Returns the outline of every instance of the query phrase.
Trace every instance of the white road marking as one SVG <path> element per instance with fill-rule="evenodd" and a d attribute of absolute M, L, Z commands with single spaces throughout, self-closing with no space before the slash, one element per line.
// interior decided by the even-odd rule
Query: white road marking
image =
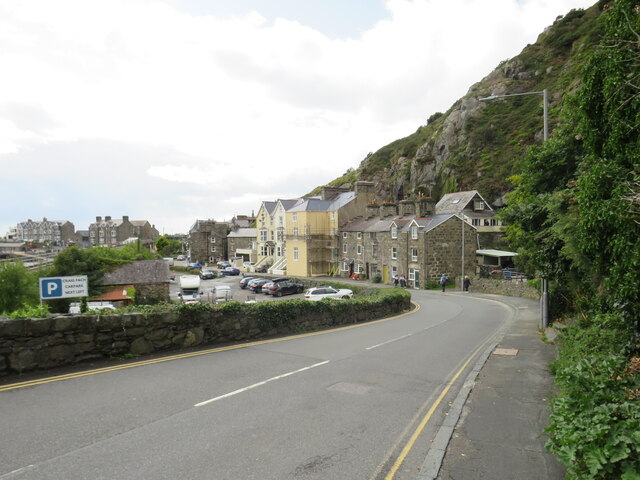
<path fill-rule="evenodd" d="M 370 350 L 387 344 L 390 343 L 403 339 L 412 335 L 414 334 L 408 334 L 397 338 L 392 339 L 376 345 L 368 347 L 366 347 L 366 350 Z"/>
<path fill-rule="evenodd" d="M 34 468 L 34 465 L 29 465 L 13 471 L 3 475 L 0 475 L 0 479 L 8 479 L 25 472 L 26 471 L 31 469 Z"/>
<path fill-rule="evenodd" d="M 324 365 L 329 363 L 328 359 L 327 361 L 322 362 L 287 373 L 274 377 L 268 379 L 257 383 L 220 396 L 204 401 L 193 406 L 200 407 L 222 399 L 230 397 L 247 391 L 266 384 L 273 381 L 277 380 L 305 371 L 309 370 L 316 367 Z"/>

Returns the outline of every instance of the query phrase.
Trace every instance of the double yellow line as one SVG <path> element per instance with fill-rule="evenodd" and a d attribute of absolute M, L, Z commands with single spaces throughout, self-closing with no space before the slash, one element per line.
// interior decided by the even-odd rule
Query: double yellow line
<path fill-rule="evenodd" d="M 293 339 L 326 334 L 365 326 L 388 321 L 414 313 L 419 310 L 420 306 L 414 303 L 414 309 L 408 312 L 398 315 L 371 322 L 357 324 L 326 330 L 284 337 L 214 348 L 210 349 L 146 360 L 108 367 L 67 374 L 0 386 L 0 392 L 40 385 L 104 373 L 166 362 L 238 349 L 284 341 Z"/>

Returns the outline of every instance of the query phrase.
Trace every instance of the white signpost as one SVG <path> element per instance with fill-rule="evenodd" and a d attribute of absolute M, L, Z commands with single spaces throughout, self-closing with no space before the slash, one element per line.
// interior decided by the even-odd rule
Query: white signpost
<path fill-rule="evenodd" d="M 65 298 L 69 298 L 84 297 L 88 296 L 88 276 L 59 277 L 39 278 L 40 292 L 40 296 L 41 300 Z"/>

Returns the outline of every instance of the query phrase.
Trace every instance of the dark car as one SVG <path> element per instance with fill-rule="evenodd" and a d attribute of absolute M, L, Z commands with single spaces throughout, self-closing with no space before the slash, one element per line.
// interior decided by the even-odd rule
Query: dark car
<path fill-rule="evenodd" d="M 208 279 L 212 279 L 216 278 L 216 274 L 214 271 L 210 270 L 201 270 L 200 275 L 199 273 L 200 278 L 204 280 Z"/>
<path fill-rule="evenodd" d="M 257 293 L 261 293 L 263 285 L 269 283 L 269 280 L 264 278 L 257 278 L 252 280 L 248 283 L 248 287 L 252 292 Z"/>
<path fill-rule="evenodd" d="M 240 274 L 240 270 L 234 267 L 227 267 L 220 271 L 221 275 L 228 276 L 235 276 Z"/>
<path fill-rule="evenodd" d="M 281 278 L 272 279 L 270 283 L 275 284 L 286 281 L 290 281 L 288 277 L 279 277 Z M 262 292 L 263 293 L 267 295 L 271 294 L 271 289 L 269 288 L 273 285 L 268 285 L 267 288 L 263 287 Z"/>
<path fill-rule="evenodd" d="M 188 264 L 188 268 L 196 269 L 200 269 L 202 266 L 202 264 L 198 261 L 193 263 Z"/>
<path fill-rule="evenodd" d="M 240 281 L 239 285 L 241 289 L 245 289 L 248 287 L 248 283 L 252 280 L 259 278 L 261 277 L 243 277 Z"/>
<path fill-rule="evenodd" d="M 300 293 L 304 292 L 304 285 L 298 283 L 287 281 L 284 281 L 275 283 L 269 288 L 269 293 L 274 296 L 279 297 L 286 295 Z"/>

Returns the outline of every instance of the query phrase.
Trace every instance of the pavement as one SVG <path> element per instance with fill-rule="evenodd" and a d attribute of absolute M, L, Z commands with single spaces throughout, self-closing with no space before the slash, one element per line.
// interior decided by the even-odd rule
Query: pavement
<path fill-rule="evenodd" d="M 548 365 L 555 357 L 555 346 L 544 342 L 539 329 L 539 302 L 511 297 L 501 297 L 479 294 L 474 296 L 498 299 L 511 305 L 516 311 L 515 321 L 505 326 L 503 337 L 480 357 L 453 404 L 446 420 L 439 431 L 441 451 L 438 451 L 438 437 L 430 450 L 416 480 L 490 480 L 565 479 L 565 469 L 544 447 L 546 440 L 543 431 L 548 424 L 549 404 L 554 391 L 553 378 L 548 370 Z"/>

